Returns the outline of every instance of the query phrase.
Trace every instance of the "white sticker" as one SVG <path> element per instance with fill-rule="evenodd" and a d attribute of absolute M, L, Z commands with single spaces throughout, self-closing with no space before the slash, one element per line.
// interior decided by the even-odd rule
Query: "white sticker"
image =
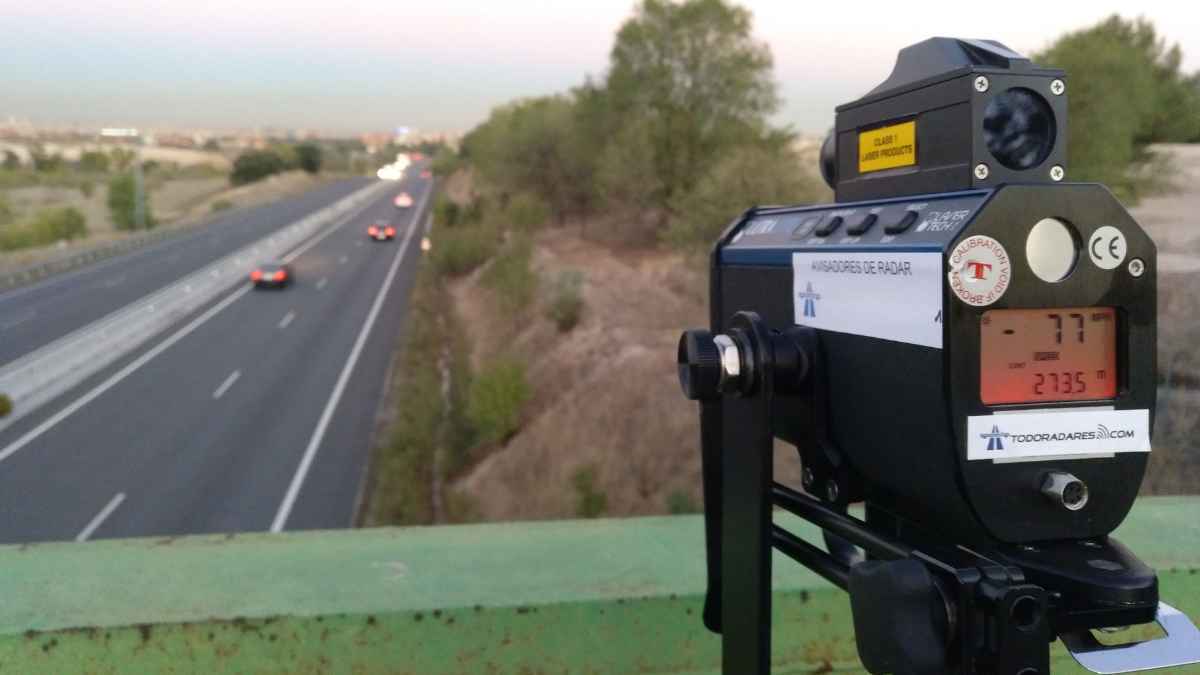
<path fill-rule="evenodd" d="M 942 319 L 941 254 L 937 252 L 881 252 L 811 251 L 793 253 L 794 284 L 793 289 L 795 324 L 936 348 L 942 348 Z"/>
<path fill-rule="evenodd" d="M 948 277 L 951 290 L 962 302 L 975 306 L 991 305 L 1002 297 L 1011 283 L 1012 272 L 1010 259 L 1004 247 L 995 239 L 981 235 L 973 235 L 959 242 L 950 255 Z"/>
<path fill-rule="evenodd" d="M 1127 251 L 1126 239 L 1119 229 L 1112 226 L 1102 226 L 1097 229 L 1089 239 L 1087 247 L 1090 258 L 1097 267 L 1106 270 L 1113 270 L 1124 261 Z"/>
<path fill-rule="evenodd" d="M 1149 410 L 1117 410 L 1093 408 L 974 416 L 968 417 L 967 436 L 967 460 L 1011 460 L 1015 458 L 1045 458 L 1125 452 L 1150 452 Z"/>

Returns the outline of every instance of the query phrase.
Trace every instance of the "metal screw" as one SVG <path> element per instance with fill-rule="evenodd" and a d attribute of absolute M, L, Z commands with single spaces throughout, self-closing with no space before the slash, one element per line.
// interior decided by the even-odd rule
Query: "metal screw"
<path fill-rule="evenodd" d="M 1062 95 L 1065 91 L 1065 83 L 1060 79 L 1053 79 L 1050 85 L 1051 92 L 1055 95 Z"/>
<path fill-rule="evenodd" d="M 737 382 L 740 377 L 741 363 L 739 350 L 737 344 L 727 335 L 718 335 L 712 338 L 718 352 L 719 360 L 721 365 L 720 386 L 723 390 L 729 382 Z"/>
<path fill-rule="evenodd" d="M 1128 271 L 1134 278 L 1141 277 L 1145 272 L 1145 265 L 1143 260 L 1139 258 L 1133 258 L 1128 265 Z"/>
<path fill-rule="evenodd" d="M 1055 165 L 1050 168 L 1049 174 L 1052 180 L 1057 182 L 1063 180 L 1065 175 L 1065 171 L 1061 165 Z"/>
<path fill-rule="evenodd" d="M 989 87 L 989 81 L 987 77 L 981 75 L 976 77 L 974 81 L 974 87 L 977 92 L 982 93 L 987 91 Z"/>
<path fill-rule="evenodd" d="M 829 480 L 826 486 L 826 496 L 828 501 L 833 502 L 837 502 L 840 493 L 839 486 L 835 480 Z"/>
<path fill-rule="evenodd" d="M 977 180 L 986 180 L 990 173 L 989 167 L 984 162 L 979 164 L 974 167 L 974 175 Z"/>
<path fill-rule="evenodd" d="M 805 467 L 802 472 L 802 485 L 807 489 L 811 489 L 815 481 L 815 475 L 811 468 Z"/>

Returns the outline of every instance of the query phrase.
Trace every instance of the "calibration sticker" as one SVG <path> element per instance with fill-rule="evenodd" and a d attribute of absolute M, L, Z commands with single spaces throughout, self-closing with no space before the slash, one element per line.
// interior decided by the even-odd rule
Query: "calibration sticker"
<path fill-rule="evenodd" d="M 954 249 L 949 258 L 948 278 L 951 290 L 961 301 L 974 306 L 984 306 L 991 305 L 1002 297 L 1011 283 L 1012 272 L 1010 259 L 1004 247 L 995 239 L 981 235 L 973 235 L 962 240 Z"/>
<path fill-rule="evenodd" d="M 940 252 L 883 252 L 815 251 L 793 253 L 794 284 L 793 289 L 795 324 L 942 349 L 942 297 Z"/>
<path fill-rule="evenodd" d="M 967 460 L 1008 460 L 1032 458 L 1150 451 L 1148 410 L 1077 409 L 1070 411 L 1044 411 L 973 416 L 967 419 Z"/>
<path fill-rule="evenodd" d="M 916 153 L 916 121 L 910 121 L 902 123 L 864 131 L 859 134 L 859 174 L 888 169 L 913 165 L 917 163 Z"/>

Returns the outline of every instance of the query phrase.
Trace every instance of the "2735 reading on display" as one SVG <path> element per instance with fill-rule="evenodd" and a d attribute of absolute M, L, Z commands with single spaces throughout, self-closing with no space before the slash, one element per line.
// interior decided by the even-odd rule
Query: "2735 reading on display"
<path fill-rule="evenodd" d="M 981 316 L 980 396 L 986 405 L 1107 399 L 1115 396 L 1117 387 L 1115 310 L 1110 307 L 1075 307 L 1067 308 L 991 310 Z"/>

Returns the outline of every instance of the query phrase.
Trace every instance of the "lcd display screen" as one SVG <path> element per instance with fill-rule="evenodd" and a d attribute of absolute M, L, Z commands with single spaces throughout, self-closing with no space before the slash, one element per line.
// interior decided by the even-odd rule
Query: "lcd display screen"
<path fill-rule="evenodd" d="M 1116 314 L 1114 308 L 1096 307 L 995 310 L 985 312 L 981 319 L 981 401 L 987 405 L 1109 399 L 1115 397 L 1117 387 L 1116 358 Z"/>

